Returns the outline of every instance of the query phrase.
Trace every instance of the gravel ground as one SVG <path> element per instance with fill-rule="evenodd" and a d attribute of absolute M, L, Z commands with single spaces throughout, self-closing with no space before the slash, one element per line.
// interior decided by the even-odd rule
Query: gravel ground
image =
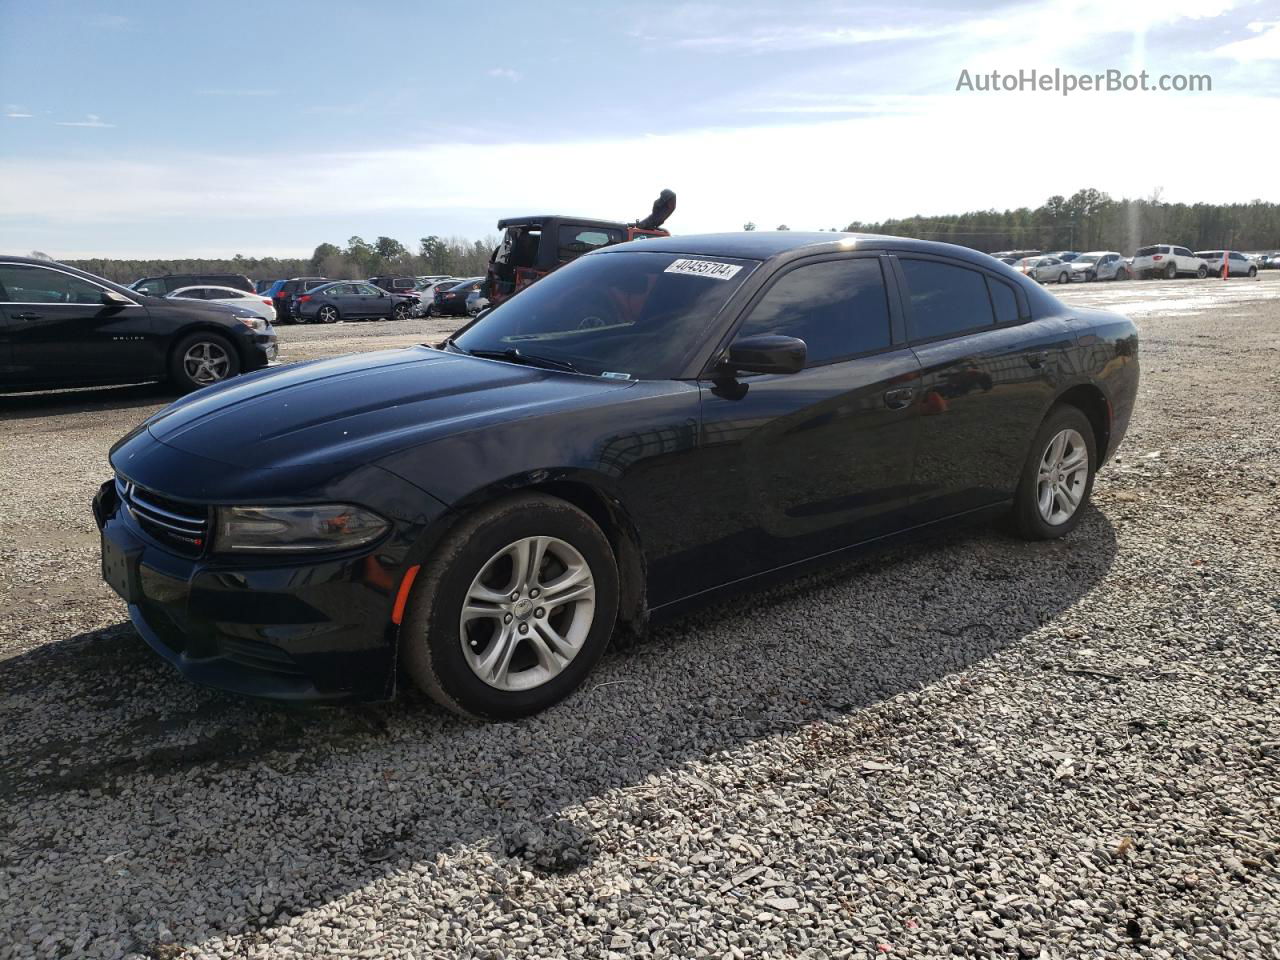
<path fill-rule="evenodd" d="M 1280 549 L 1280 274 L 1262 280 L 1074 285 L 1063 299 L 1129 311 L 1142 327 L 1143 388 L 1128 440 L 1095 487 L 1095 505 L 1068 539 L 1032 545 L 984 528 L 880 553 L 685 619 L 607 657 L 583 690 L 552 711 L 523 723 L 477 726 L 448 717 L 412 695 L 390 705 L 301 710 L 192 688 L 146 649 L 99 578 L 89 503 L 110 443 L 167 398 L 154 387 L 0 401 L 0 957 L 635 957 L 1280 957 Z M 417 323 L 283 329 L 285 360 L 432 338 L 441 331 Z"/>

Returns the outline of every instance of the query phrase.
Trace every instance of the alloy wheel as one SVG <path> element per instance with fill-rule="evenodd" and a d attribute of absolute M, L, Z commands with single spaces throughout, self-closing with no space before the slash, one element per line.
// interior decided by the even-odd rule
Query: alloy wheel
<path fill-rule="evenodd" d="M 566 541 L 550 537 L 526 537 L 511 543 L 493 555 L 479 571 L 468 590 L 459 619 L 459 635 L 465 660 L 476 676 L 490 686 L 506 691 L 528 690 L 551 681 L 569 665 L 587 640 L 596 611 L 596 592 L 591 568 L 580 552 Z"/>
<path fill-rule="evenodd" d="M 1089 454 L 1085 440 L 1078 431 L 1068 428 L 1056 433 L 1048 444 L 1040 460 L 1037 485 L 1037 504 L 1040 516 L 1048 524 L 1056 526 L 1068 521 L 1078 508 L 1083 497 L 1089 474 Z"/>
<path fill-rule="evenodd" d="M 213 384 L 227 378 L 231 364 L 231 359 L 225 349 L 217 343 L 209 341 L 200 341 L 191 345 L 183 356 L 183 368 L 191 381 L 201 386 Z"/>
<path fill-rule="evenodd" d="M 318 313 L 318 319 L 323 323 L 334 323 L 338 319 L 338 315 L 336 309 L 332 307 L 327 306 L 322 308 Z"/>

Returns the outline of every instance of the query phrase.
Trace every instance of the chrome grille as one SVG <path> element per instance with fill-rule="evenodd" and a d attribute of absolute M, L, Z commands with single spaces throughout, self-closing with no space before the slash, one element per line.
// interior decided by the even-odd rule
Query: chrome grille
<path fill-rule="evenodd" d="M 159 542 L 189 555 L 197 555 L 203 552 L 208 544 L 211 521 L 210 507 L 176 500 L 139 486 L 123 476 L 116 475 L 116 488 L 121 500 L 140 527 Z"/>

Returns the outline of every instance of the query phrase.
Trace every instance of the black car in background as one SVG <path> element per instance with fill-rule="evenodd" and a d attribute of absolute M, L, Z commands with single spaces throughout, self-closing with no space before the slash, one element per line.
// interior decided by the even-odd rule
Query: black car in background
<path fill-rule="evenodd" d="M 271 299 L 275 308 L 278 323 L 294 323 L 298 320 L 295 306 L 297 296 L 311 289 L 330 282 L 328 278 L 314 277 L 301 277 L 275 281 L 264 294 Z"/>
<path fill-rule="evenodd" d="M 481 289 L 484 279 L 472 277 L 451 285 L 447 284 L 436 287 L 429 312 L 436 315 L 449 316 L 467 316 L 466 300 L 469 294 Z"/>
<path fill-rule="evenodd" d="M 547 707 L 578 687 L 618 628 L 636 630 L 727 590 L 799 570 L 848 549 L 955 521 L 1008 516 L 1024 538 L 1055 538 L 1074 530 L 1088 503 L 1095 472 L 1120 445 L 1133 410 L 1138 382 L 1137 329 L 1122 315 L 1062 304 L 1033 281 L 982 253 L 949 244 L 881 236 L 747 232 L 651 239 L 602 248 L 578 258 L 466 326 L 439 349 L 418 346 L 298 364 L 200 392 L 154 415 L 111 448 L 113 476 L 95 498 L 106 580 L 124 597 L 140 635 L 192 680 L 253 694 L 302 699 L 387 698 L 406 677 L 450 710 L 482 718 L 513 718 Z M 179 533 L 160 521 L 179 516 Z"/>
<path fill-rule="evenodd" d="M 277 353 L 275 332 L 247 310 L 192 300 L 172 300 L 146 295 L 65 265 L 50 261 L 0 256 L 0 392 L 166 380 L 185 392 L 264 367 Z"/>
<path fill-rule="evenodd" d="M 218 273 L 199 273 L 197 274 L 177 274 L 158 277 L 148 277 L 140 279 L 130 285 L 129 289 L 151 296 L 163 297 L 181 288 L 192 286 L 226 286 L 252 293 L 257 292 L 254 282 L 242 274 Z"/>
<path fill-rule="evenodd" d="M 417 298 L 410 295 L 393 294 L 370 283 L 362 281 L 334 281 L 313 288 L 295 298 L 295 308 L 298 319 L 303 322 L 333 323 L 342 320 L 367 319 L 407 319 Z"/>

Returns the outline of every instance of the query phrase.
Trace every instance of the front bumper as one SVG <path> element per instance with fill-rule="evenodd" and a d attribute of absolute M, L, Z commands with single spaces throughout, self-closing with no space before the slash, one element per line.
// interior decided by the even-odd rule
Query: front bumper
<path fill-rule="evenodd" d="M 277 561 L 272 558 L 183 557 L 150 539 L 122 504 L 114 483 L 109 481 L 96 494 L 92 506 L 102 539 L 104 577 L 127 602 L 130 619 L 146 642 L 191 681 L 247 695 L 299 701 L 388 699 L 394 692 L 396 633 L 391 617 L 402 559 L 384 542 L 361 554 Z"/>

